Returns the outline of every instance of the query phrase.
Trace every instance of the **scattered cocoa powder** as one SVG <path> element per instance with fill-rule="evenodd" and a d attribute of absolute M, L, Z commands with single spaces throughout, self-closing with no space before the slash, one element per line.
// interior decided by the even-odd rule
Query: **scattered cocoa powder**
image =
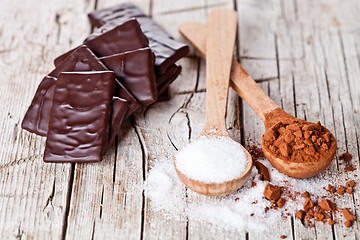
<path fill-rule="evenodd" d="M 265 181 L 263 180 L 267 181 L 270 181 L 270 175 L 267 167 L 260 162 L 259 161 L 255 161 L 254 163 L 257 170 L 260 175 L 259 179 Z"/>
<path fill-rule="evenodd" d="M 346 161 L 347 161 L 347 162 L 352 160 L 352 154 L 351 154 L 347 152 L 343 153 L 343 154 L 339 156 L 339 159 Z"/>
<path fill-rule="evenodd" d="M 344 169 L 345 172 L 352 172 L 356 170 L 357 169 L 356 166 L 355 166 L 352 164 L 347 164 Z"/>
<path fill-rule="evenodd" d="M 336 192 L 336 188 L 333 186 L 329 184 L 327 190 L 328 192 L 332 193 L 332 194 Z"/>
<path fill-rule="evenodd" d="M 305 219 L 309 226 L 313 226 L 313 221 L 321 222 L 326 223 L 326 221 L 329 225 L 333 225 L 337 223 L 331 218 L 331 213 L 341 210 L 344 217 L 346 221 L 344 223 L 346 227 L 352 227 L 354 220 L 354 215 L 350 212 L 348 208 L 341 209 L 337 208 L 335 204 L 324 196 L 321 197 L 321 201 L 317 203 L 312 201 L 309 196 L 306 192 L 301 195 L 306 198 L 302 209 L 295 213 L 295 217 L 302 221 Z M 343 191 L 341 190 L 346 188 L 344 186 L 340 186 L 336 192 L 338 194 L 335 194 L 335 187 L 329 184 L 326 190 L 333 194 L 334 197 L 338 197 L 343 194 L 338 193 L 340 188 L 340 193 Z M 345 184 L 350 188 L 347 188 L 352 190 L 352 186 L 356 185 L 354 180 L 350 180 Z"/>
<path fill-rule="evenodd" d="M 325 128 L 319 122 L 315 124 L 298 119 L 295 119 L 279 108 L 278 108 L 265 115 L 265 126 L 267 130 L 263 136 L 262 147 L 277 157 L 290 162 L 317 162 L 327 157 L 329 153 L 335 152 L 336 148 L 336 141 L 333 135 Z M 274 123 L 272 119 L 279 121 Z"/>
<path fill-rule="evenodd" d="M 257 146 L 252 144 L 246 147 L 246 148 L 251 155 L 254 161 L 255 159 L 255 161 L 259 159 L 265 158 L 263 151 Z"/>

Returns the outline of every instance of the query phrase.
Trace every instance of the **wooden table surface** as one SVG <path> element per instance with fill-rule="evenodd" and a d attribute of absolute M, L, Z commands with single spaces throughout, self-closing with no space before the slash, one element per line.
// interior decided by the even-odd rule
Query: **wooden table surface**
<path fill-rule="evenodd" d="M 179 62 L 183 68 L 182 74 L 171 87 L 173 95 L 171 101 L 158 103 L 135 113 L 133 117 L 126 121 L 118 138 L 118 145 L 111 148 L 101 163 L 91 164 L 46 164 L 42 161 L 45 139 L 21 129 L 20 125 L 25 112 L 42 77 L 52 70 L 55 57 L 80 43 L 91 32 L 86 13 L 121 2 L 117 0 L 0 0 L 0 31 L 1 110 L 0 141 L 0 239 L 215 239 L 261 239 L 266 237 L 260 233 L 240 231 L 235 233 L 217 230 L 210 232 L 211 226 L 190 221 L 167 220 L 159 213 L 149 209 L 149 200 L 140 186 L 144 181 L 154 159 L 160 156 L 171 155 L 199 134 L 203 126 L 205 97 L 205 62 L 193 53 Z M 180 23 L 191 21 L 205 23 L 208 10 L 219 6 L 236 9 L 238 13 L 237 59 L 272 99 L 286 111 L 300 118 L 312 121 L 320 121 L 335 135 L 338 142 L 338 155 L 348 150 L 354 157 L 353 164 L 357 165 L 357 171 L 347 173 L 347 177 L 354 178 L 354 174 L 359 175 L 360 107 L 360 0 L 332 0 L 326 1 L 304 0 L 181 0 L 176 1 L 156 0 L 136 0 L 135 3 L 177 39 L 184 41 L 177 30 Z M 245 145 L 259 143 L 264 130 L 262 123 L 249 106 L 240 99 L 234 92 L 230 91 L 227 123 L 233 138 Z M 345 239 L 359 239 L 359 223 L 355 222 L 353 231 L 349 233 L 343 223 L 333 226 L 318 224 L 313 228 L 305 226 L 291 217 L 270 238 L 277 239 L 282 233 L 292 239 Z M 345 196 L 346 202 L 337 201 L 338 206 L 353 206 L 352 210 L 359 217 L 359 186 L 355 187 L 354 194 Z M 335 171 L 343 171 L 345 165 L 340 165 L 337 157 L 329 168 Z M 342 219 L 341 213 L 336 213 L 334 219 Z"/>

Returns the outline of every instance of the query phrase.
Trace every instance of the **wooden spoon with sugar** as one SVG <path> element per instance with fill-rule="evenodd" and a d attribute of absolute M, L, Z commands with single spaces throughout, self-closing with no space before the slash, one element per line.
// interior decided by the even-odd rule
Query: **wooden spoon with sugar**
<path fill-rule="evenodd" d="M 176 171 L 181 181 L 190 189 L 201 194 L 209 196 L 218 196 L 230 194 L 238 189 L 245 183 L 249 176 L 251 171 L 252 163 L 251 155 L 238 143 L 231 139 L 227 131 L 225 119 L 226 115 L 230 73 L 233 56 L 236 34 L 236 12 L 232 10 L 223 8 L 216 8 L 209 13 L 208 18 L 207 33 L 205 30 L 208 60 L 206 64 L 206 116 L 205 125 L 200 137 L 179 151 L 174 159 L 174 163 Z"/>

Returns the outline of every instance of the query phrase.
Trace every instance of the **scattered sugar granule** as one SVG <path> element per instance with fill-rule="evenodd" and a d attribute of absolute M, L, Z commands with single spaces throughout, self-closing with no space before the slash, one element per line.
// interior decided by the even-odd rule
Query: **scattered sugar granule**
<path fill-rule="evenodd" d="M 232 180 L 241 176 L 245 169 L 247 164 L 247 157 L 245 152 L 239 143 L 236 142 L 227 137 L 216 137 L 202 136 L 179 151 L 175 158 L 176 166 L 179 171 L 186 176 L 191 179 L 207 183 L 220 183 Z"/>

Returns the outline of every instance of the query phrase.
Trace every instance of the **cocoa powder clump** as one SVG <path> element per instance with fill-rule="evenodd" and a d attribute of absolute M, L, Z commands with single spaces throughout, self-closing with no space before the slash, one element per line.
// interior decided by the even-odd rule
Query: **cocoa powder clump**
<path fill-rule="evenodd" d="M 329 200 L 325 199 L 327 200 L 323 200 L 319 202 L 319 205 L 323 210 L 328 211 L 333 211 L 335 210 L 335 206 L 334 203 L 333 203 Z"/>
<path fill-rule="evenodd" d="M 333 225 L 335 225 L 335 221 L 331 219 L 328 221 L 328 224 L 332 226 Z"/>
<path fill-rule="evenodd" d="M 257 170 L 258 170 L 259 176 L 260 174 L 259 180 L 266 181 L 270 181 L 270 176 L 268 168 L 264 165 L 258 161 L 255 161 L 254 164 Z"/>
<path fill-rule="evenodd" d="M 295 162 L 299 163 L 304 162 L 318 162 L 327 156 L 329 152 L 333 152 L 336 148 L 336 141 L 333 135 L 325 128 L 319 122 L 315 123 L 306 122 L 306 121 L 290 119 L 289 117 L 284 116 L 283 119 L 281 117 L 277 117 L 280 121 L 270 126 L 263 136 L 263 148 L 277 157 L 290 162 Z M 269 119 L 275 116 L 264 116 Z M 278 109 L 280 115 L 281 113 L 282 109 Z"/>
<path fill-rule="evenodd" d="M 264 194 L 265 198 L 274 203 L 279 199 L 281 195 L 281 191 L 279 187 L 274 185 L 272 185 L 268 183 L 265 187 L 264 192 Z"/>
<path fill-rule="evenodd" d="M 343 154 L 339 156 L 339 159 L 343 160 L 347 162 L 352 160 L 352 154 L 351 154 L 347 152 L 343 153 Z"/>
<path fill-rule="evenodd" d="M 345 219 L 351 221 L 355 220 L 354 219 L 354 215 L 350 213 L 348 209 L 346 208 L 345 207 L 342 211 L 343 214 Z"/>
<path fill-rule="evenodd" d="M 303 220 L 305 216 L 305 212 L 303 210 L 299 210 L 295 215 L 295 217 L 301 220 L 302 221 Z"/>

